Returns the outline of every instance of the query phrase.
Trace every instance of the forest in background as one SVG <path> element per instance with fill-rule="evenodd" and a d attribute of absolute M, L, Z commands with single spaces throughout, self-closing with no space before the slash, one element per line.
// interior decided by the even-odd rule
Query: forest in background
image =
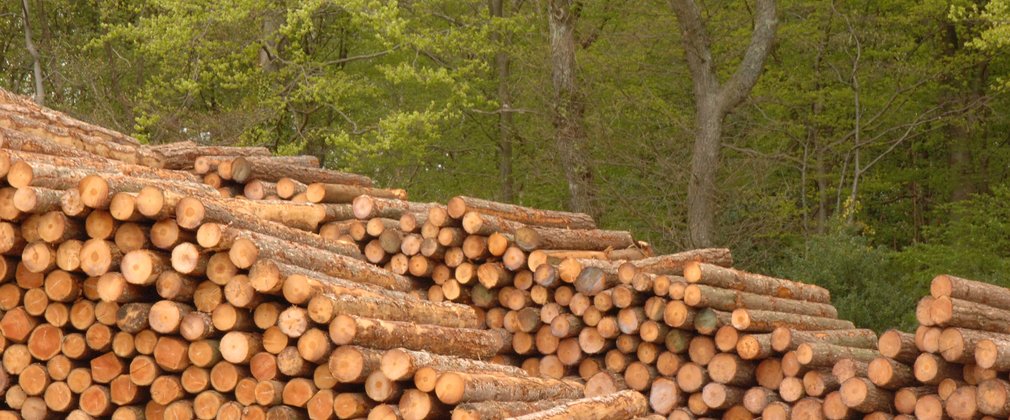
<path fill-rule="evenodd" d="M 696 119 L 695 89 L 685 49 L 689 47 L 676 5 L 694 1 L 578 0 L 18 0 L 0 6 L 0 86 L 35 98 L 48 106 L 157 144 L 186 139 L 215 144 L 267 145 L 281 153 L 318 155 L 327 166 L 367 174 L 384 185 L 407 188 L 416 201 L 443 201 L 460 193 L 547 208 L 589 207 L 604 227 L 629 230 L 662 252 L 692 248 L 687 201 Z M 726 81 L 745 56 L 763 3 L 776 3 L 777 28 L 758 80 L 743 101 L 724 116 L 716 182 L 713 245 L 732 247 L 738 267 L 830 287 L 841 316 L 872 328 L 911 325 L 915 296 L 922 296 L 931 277 L 942 272 L 1010 286 L 1010 96 L 1010 0 L 772 0 L 709 1 L 698 2 L 716 76 Z M 571 155 L 556 144 L 559 24 L 570 36 L 569 101 L 577 101 L 584 138 L 579 166 L 590 201 L 573 204 Z"/>

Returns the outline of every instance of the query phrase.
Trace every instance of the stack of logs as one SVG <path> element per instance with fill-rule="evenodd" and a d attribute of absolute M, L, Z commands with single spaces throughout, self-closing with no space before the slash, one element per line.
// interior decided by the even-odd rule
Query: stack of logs
<path fill-rule="evenodd" d="M 838 318 L 827 290 L 813 285 L 736 270 L 729 249 L 702 249 L 660 256 L 626 231 L 601 230 L 589 215 L 537 209 L 461 196 L 444 204 L 410 202 L 404 190 L 377 188 L 368 177 L 323 169 L 316 157 L 272 157 L 266 148 L 201 146 L 188 142 L 146 147 L 130 137 L 75 120 L 0 90 L 0 348 L 2 354 L 0 418 L 216 418 L 403 419 L 726 418 L 965 418 L 1010 416 L 1010 384 L 998 375 L 1010 367 L 1010 290 L 950 276 L 938 276 L 916 312 L 920 326 L 914 334 L 891 330 L 880 336 Z"/>

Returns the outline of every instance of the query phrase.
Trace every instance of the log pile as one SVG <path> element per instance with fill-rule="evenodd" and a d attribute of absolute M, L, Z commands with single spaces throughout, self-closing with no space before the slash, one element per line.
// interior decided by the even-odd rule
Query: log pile
<path fill-rule="evenodd" d="M 965 418 L 1010 416 L 1010 290 L 951 276 L 938 276 L 916 312 L 920 325 L 914 334 L 891 330 L 879 336 L 839 318 L 828 291 L 815 285 L 736 270 L 729 249 L 701 249 L 659 256 L 628 232 L 600 229 L 589 215 L 531 208 L 458 195 L 444 204 L 410 202 L 405 190 L 380 188 L 365 176 L 323 169 L 315 157 L 272 156 L 264 147 L 199 146 L 191 141 L 148 147 L 129 137 L 73 119 L 0 90 L 0 418 L 224 418 L 392 419 L 733 418 Z"/>

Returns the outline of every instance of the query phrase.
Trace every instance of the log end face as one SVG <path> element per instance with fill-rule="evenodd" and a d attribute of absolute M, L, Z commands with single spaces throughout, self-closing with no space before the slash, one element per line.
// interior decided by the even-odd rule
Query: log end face
<path fill-rule="evenodd" d="M 883 358 L 877 358 L 869 363 L 867 371 L 868 379 L 874 384 L 878 386 L 884 386 L 890 381 L 894 374 L 894 369 L 887 359 Z"/>
<path fill-rule="evenodd" d="M 371 197 L 366 195 L 362 195 L 355 198 L 352 202 L 352 211 L 356 218 L 363 220 L 372 218 L 375 205 L 375 200 Z"/>
<path fill-rule="evenodd" d="M 731 325 L 735 328 L 742 331 L 746 330 L 750 326 L 751 322 L 750 315 L 746 309 L 741 308 L 734 310 L 731 314 Z"/>
<path fill-rule="evenodd" d="M 435 391 L 436 395 L 440 401 L 446 404 L 456 404 L 462 401 L 465 389 L 465 378 L 460 374 L 453 372 L 446 372 L 439 376 L 435 386 Z"/>
<path fill-rule="evenodd" d="M 938 298 L 946 296 L 950 296 L 953 288 L 953 280 L 949 275 L 941 274 L 933 278 L 930 285 L 930 295 L 935 298 Z"/>
<path fill-rule="evenodd" d="M 216 223 L 204 223 L 197 231 L 196 239 L 199 245 L 206 249 L 216 248 L 222 242 L 224 226 Z M 178 232 L 178 226 L 174 224 L 176 233 Z M 152 228 L 152 237 L 154 234 L 154 228 Z"/>
<path fill-rule="evenodd" d="M 449 200 L 446 207 L 446 211 L 449 216 L 455 219 L 459 219 L 465 215 L 467 207 L 465 200 L 462 196 L 455 196 Z"/>
<path fill-rule="evenodd" d="M 157 215 L 161 212 L 165 204 L 165 199 L 164 194 L 160 189 L 146 185 L 138 194 L 135 201 L 136 208 L 140 214 L 149 217 L 153 217 Z"/>
<path fill-rule="evenodd" d="M 35 189 L 31 188 L 20 188 L 14 193 L 13 200 L 14 207 L 21 212 L 30 212 L 35 208 L 37 201 L 37 195 Z"/>
<path fill-rule="evenodd" d="M 344 345 L 349 344 L 353 341 L 357 331 L 357 323 L 353 318 L 347 315 L 340 314 L 331 321 L 329 328 L 329 334 L 332 341 L 338 345 Z"/>
<path fill-rule="evenodd" d="M 867 383 L 861 378 L 851 378 L 842 383 L 840 391 L 842 400 L 845 405 L 851 407 L 855 407 L 865 401 L 870 391 Z"/>
<path fill-rule="evenodd" d="M 686 280 L 690 283 L 696 283 L 700 281 L 702 276 L 702 272 L 701 263 L 697 261 L 692 261 L 685 264 L 683 271 L 683 275 Z"/>
<path fill-rule="evenodd" d="M 201 201 L 194 197 L 184 197 L 177 203 L 175 211 L 176 219 L 177 223 L 182 227 L 188 229 L 197 229 L 202 223 L 206 213 L 206 209 Z"/>
<path fill-rule="evenodd" d="M 22 188 L 30 185 L 34 177 L 33 170 L 30 165 L 30 164 L 23 160 L 18 160 L 8 169 L 6 180 L 13 188 Z"/>
<path fill-rule="evenodd" d="M 974 356 L 976 364 L 983 369 L 988 369 L 995 366 L 999 354 L 999 350 L 995 343 L 992 340 L 984 339 L 976 344 Z"/>

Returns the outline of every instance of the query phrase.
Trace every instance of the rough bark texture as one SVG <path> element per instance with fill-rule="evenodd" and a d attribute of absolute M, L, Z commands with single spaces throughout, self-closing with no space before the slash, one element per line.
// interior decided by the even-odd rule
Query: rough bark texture
<path fill-rule="evenodd" d="M 553 408 L 516 417 L 516 420 L 551 420 L 574 419 L 572 418 L 591 420 L 616 420 L 633 418 L 647 414 L 648 410 L 648 403 L 646 397 L 636 391 L 626 390 L 607 395 L 570 401 Z"/>
<path fill-rule="evenodd" d="M 366 346 L 377 349 L 392 349 L 400 347 L 420 351 L 427 351 L 439 354 L 473 358 L 488 358 L 500 353 L 511 347 L 510 335 L 504 330 L 483 330 L 450 328 L 393 321 L 387 321 L 343 315 L 339 315 L 330 323 L 330 336 L 337 345 L 351 344 Z M 434 336 L 440 339 L 433 340 Z"/>
<path fill-rule="evenodd" d="M 693 80 L 696 114 L 695 139 L 691 162 L 691 174 L 688 190 L 688 219 L 691 241 L 696 246 L 712 246 L 715 242 L 715 224 L 717 189 L 716 182 L 721 144 L 722 126 L 725 116 L 744 100 L 757 81 L 773 42 L 777 23 L 775 0 L 761 0 L 756 2 L 753 15 L 754 27 L 749 45 L 737 69 L 724 84 L 719 82 L 711 50 L 711 42 L 701 8 L 694 0 L 670 0 L 681 29 L 686 59 Z"/>
<path fill-rule="evenodd" d="M 553 84 L 553 121 L 555 132 L 555 142 L 561 165 L 564 169 L 569 191 L 568 208 L 572 211 L 595 215 L 595 190 L 593 168 L 589 160 L 589 138 L 584 125 L 585 100 L 580 88 L 577 74 L 575 29 L 578 17 L 577 2 L 572 0 L 551 0 L 548 5 L 552 84 Z"/>

